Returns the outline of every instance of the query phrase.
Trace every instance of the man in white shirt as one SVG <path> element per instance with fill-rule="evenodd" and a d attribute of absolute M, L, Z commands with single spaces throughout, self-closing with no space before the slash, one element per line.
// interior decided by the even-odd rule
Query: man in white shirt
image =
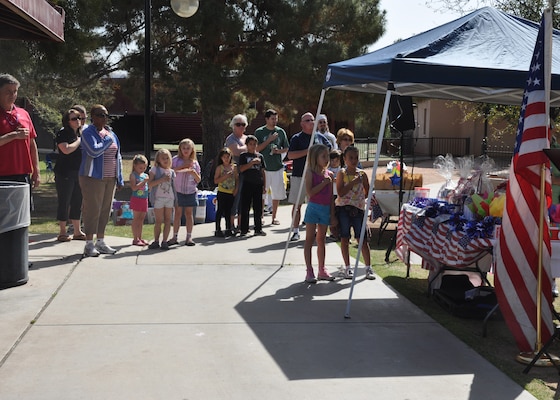
<path fill-rule="evenodd" d="M 334 134 L 329 131 L 329 129 L 327 117 L 325 114 L 320 114 L 318 118 L 318 132 L 322 133 L 331 143 L 331 150 L 337 150 L 338 148 L 336 137 Z"/>

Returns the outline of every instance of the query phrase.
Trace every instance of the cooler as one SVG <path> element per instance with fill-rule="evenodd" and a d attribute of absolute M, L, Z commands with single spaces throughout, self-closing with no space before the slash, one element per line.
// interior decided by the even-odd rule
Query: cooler
<path fill-rule="evenodd" d="M 215 222 L 216 218 L 217 204 L 217 194 L 213 192 L 206 194 L 206 209 L 205 222 Z"/>

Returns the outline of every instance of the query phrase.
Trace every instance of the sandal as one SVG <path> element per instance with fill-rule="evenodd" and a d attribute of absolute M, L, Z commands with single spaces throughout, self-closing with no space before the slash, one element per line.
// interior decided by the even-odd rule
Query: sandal
<path fill-rule="evenodd" d="M 275 218 L 272 222 L 272 225 L 280 225 L 280 221 L 276 219 Z"/>
<path fill-rule="evenodd" d="M 62 235 L 58 235 L 57 240 L 57 241 L 62 242 L 67 242 L 71 240 L 69 236 L 64 234 L 60 234 Z"/>
<path fill-rule="evenodd" d="M 86 240 L 86 235 L 84 234 L 79 234 L 77 235 L 73 235 L 72 240 L 82 240 L 80 241 Z"/>

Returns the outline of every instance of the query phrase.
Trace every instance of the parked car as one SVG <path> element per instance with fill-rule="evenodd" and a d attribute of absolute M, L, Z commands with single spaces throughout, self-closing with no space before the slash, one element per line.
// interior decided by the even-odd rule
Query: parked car
<path fill-rule="evenodd" d="M 290 179 L 292 174 L 293 166 L 293 161 L 291 160 L 284 160 L 284 170 L 286 174 L 286 190 L 289 191 L 290 185 Z"/>

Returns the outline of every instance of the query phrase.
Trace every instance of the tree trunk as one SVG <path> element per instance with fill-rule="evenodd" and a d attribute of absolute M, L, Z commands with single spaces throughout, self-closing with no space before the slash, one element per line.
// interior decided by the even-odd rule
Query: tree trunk
<path fill-rule="evenodd" d="M 204 168 L 208 165 L 210 161 L 215 159 L 219 151 L 224 145 L 225 138 L 223 133 L 225 128 L 224 122 L 227 118 L 223 111 L 219 111 L 210 106 L 202 110 L 203 154 L 201 162 L 201 167 Z"/>

